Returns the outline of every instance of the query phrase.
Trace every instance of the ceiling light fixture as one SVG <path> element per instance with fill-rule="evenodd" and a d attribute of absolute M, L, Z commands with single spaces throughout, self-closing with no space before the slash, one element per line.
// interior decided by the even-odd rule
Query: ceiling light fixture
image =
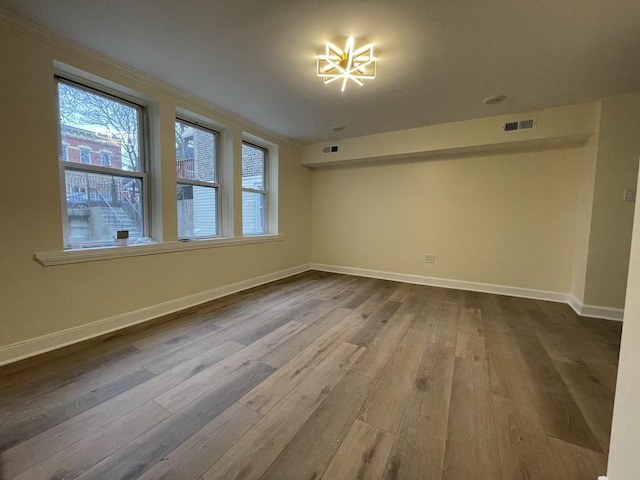
<path fill-rule="evenodd" d="M 482 102 L 486 105 L 492 105 L 497 104 L 503 101 L 506 97 L 503 95 L 496 95 L 485 98 Z"/>
<path fill-rule="evenodd" d="M 327 84 L 342 79 L 341 91 L 345 90 L 348 80 L 351 80 L 362 87 L 363 80 L 374 79 L 376 76 L 376 60 L 373 53 L 373 44 L 366 45 L 354 51 L 354 38 L 350 37 L 346 42 L 346 46 L 344 51 L 330 42 L 326 42 L 326 51 L 325 55 L 317 55 L 317 76 L 324 78 L 324 83 Z"/>

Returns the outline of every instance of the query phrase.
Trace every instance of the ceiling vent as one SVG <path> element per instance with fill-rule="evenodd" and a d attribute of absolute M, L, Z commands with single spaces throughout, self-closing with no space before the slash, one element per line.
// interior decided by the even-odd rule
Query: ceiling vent
<path fill-rule="evenodd" d="M 339 146 L 337 145 L 334 145 L 330 146 L 325 146 L 323 149 L 323 153 L 325 154 L 329 154 L 338 153 L 339 149 Z"/>
<path fill-rule="evenodd" d="M 535 129 L 536 125 L 536 121 L 532 119 L 523 120 L 503 123 L 503 130 L 506 132 L 518 131 L 523 130 L 530 130 Z"/>

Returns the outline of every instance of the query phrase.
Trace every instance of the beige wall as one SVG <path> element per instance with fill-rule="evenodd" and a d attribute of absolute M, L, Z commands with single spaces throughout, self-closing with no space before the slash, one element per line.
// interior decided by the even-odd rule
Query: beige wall
<path fill-rule="evenodd" d="M 584 165 L 585 147 L 478 156 L 313 171 L 313 237 L 312 260 L 316 263 L 359 268 L 567 293 L 571 284 L 576 209 Z M 424 253 L 436 254 L 436 262 L 432 265 L 424 263 Z"/>
<path fill-rule="evenodd" d="M 350 162 L 365 160 L 384 160 L 396 158 L 423 158 L 427 156 L 505 151 L 525 147 L 548 147 L 561 144 L 583 142 L 598 129 L 598 102 L 593 102 L 518 114 L 503 115 L 430 126 L 347 139 L 338 142 L 309 145 L 304 148 L 303 162 L 310 167 L 334 164 L 346 164 Z M 538 123 L 535 129 L 505 133 L 502 128 L 504 123 L 524 119 L 533 119 Z M 323 146 L 339 144 L 339 153 L 323 154 Z"/>
<path fill-rule="evenodd" d="M 609 457 L 607 476 L 609 480 L 634 480 L 638 478 L 640 470 L 640 442 L 638 441 L 640 429 L 640 384 L 639 380 L 640 357 L 640 224 L 636 223 L 633 229 L 633 236 L 630 261 L 621 349 L 620 355 Z M 636 204 L 635 213 L 640 219 L 640 205 Z M 640 124 L 636 124 L 636 131 L 640 132 Z"/>
<path fill-rule="evenodd" d="M 0 238 L 0 349 L 5 346 L 194 294 L 232 283 L 308 263 L 310 256 L 310 171 L 300 166 L 299 149 L 235 120 L 221 120 L 237 134 L 244 129 L 279 145 L 279 231 L 284 234 L 284 241 L 47 267 L 40 266 L 33 258 L 35 251 L 63 250 L 59 173 L 57 157 L 57 129 L 53 61 L 57 60 L 129 88 L 150 101 L 160 121 L 153 126 L 163 139 L 155 146 L 156 162 L 163 167 L 157 199 L 164 209 L 161 227 L 165 241 L 175 240 L 175 162 L 173 148 L 173 117 L 176 106 L 219 121 L 218 113 L 203 105 L 179 99 L 165 92 L 116 72 L 103 64 L 56 47 L 0 24 L 0 55 L 2 59 L 0 124 L 2 169 L 0 196 L 0 216 L 2 223 Z M 235 157 L 237 171 L 240 159 Z"/>
<path fill-rule="evenodd" d="M 634 203 L 623 202 L 623 191 L 628 188 L 635 188 L 638 174 L 638 161 L 640 157 L 640 94 L 603 98 L 602 101 L 593 207 L 589 240 L 588 265 L 586 276 L 584 303 L 594 305 L 601 305 L 619 308 L 624 306 L 629 257 L 634 214 Z"/>
<path fill-rule="evenodd" d="M 575 222 L 576 226 L 575 230 L 571 287 L 570 293 L 580 304 L 584 304 L 584 293 L 586 282 L 586 275 L 588 263 L 589 239 L 591 228 L 591 222 L 593 206 L 593 196 L 599 138 L 599 134 L 591 138 L 585 147 L 582 160 L 583 166 L 580 188 L 578 194 Z M 600 101 L 597 106 L 600 107 Z"/>
<path fill-rule="evenodd" d="M 310 262 L 523 288 L 572 294 L 585 303 L 607 307 L 622 307 L 633 207 L 621 202 L 622 190 L 635 182 L 639 142 L 633 127 L 640 120 L 640 95 L 610 98 L 599 102 L 534 112 L 538 129 L 506 136 L 499 130 L 502 122 L 523 116 L 503 116 L 345 140 L 334 163 L 376 159 L 379 163 L 311 171 L 301 166 L 326 163 L 318 144 L 301 149 L 266 131 L 218 111 L 216 107 L 169 93 L 96 57 L 55 46 L 4 25 L 0 27 L 0 53 L 3 63 L 0 87 L 3 107 L 0 111 L 3 170 L 0 209 L 2 222 L 0 269 L 0 350 L 6 346 Z M 245 130 L 279 146 L 279 231 L 285 234 L 284 241 L 49 267 L 43 267 L 32 259 L 35 252 L 62 250 L 62 238 L 54 70 L 55 60 L 127 88 L 150 102 L 157 141 L 154 147 L 155 164 L 161 168 L 154 202 L 163 216 L 156 216 L 157 239 L 176 241 L 175 182 L 173 142 L 173 115 L 177 107 L 225 124 L 227 152 L 233 151 L 237 168 L 241 132 Z M 231 201 L 237 234 L 240 216 L 238 167 L 232 180 L 237 193 Z M 436 254 L 436 264 L 424 264 L 425 253 Z"/>
<path fill-rule="evenodd" d="M 323 143 L 304 147 L 303 164 L 315 169 L 313 176 L 313 236 L 312 259 L 316 263 L 389 272 L 555 292 L 588 314 L 618 316 L 624 304 L 629 249 L 633 219 L 633 204 L 622 202 L 624 189 L 635 186 L 640 152 L 640 136 L 636 130 L 640 120 L 640 93 L 590 103 L 509 116 L 493 117 L 343 140 L 338 154 L 322 155 Z M 500 128 L 503 122 L 519 118 L 536 118 L 537 129 L 506 134 Z M 424 253 L 437 254 L 436 265 L 424 265 Z"/>

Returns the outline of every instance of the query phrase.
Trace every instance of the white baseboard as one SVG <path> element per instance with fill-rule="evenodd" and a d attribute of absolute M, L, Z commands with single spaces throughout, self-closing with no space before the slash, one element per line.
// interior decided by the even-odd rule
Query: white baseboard
<path fill-rule="evenodd" d="M 481 283 L 415 275 L 347 267 L 318 264 L 311 264 L 311 268 L 316 270 L 382 279 L 408 283 L 454 289 L 496 294 L 565 303 L 567 298 L 566 294 L 548 291 Z"/>
<path fill-rule="evenodd" d="M 607 480 L 609 479 L 605 476 L 600 476 L 599 475 L 598 480 Z"/>
<path fill-rule="evenodd" d="M 604 319 L 618 321 L 623 321 L 624 311 L 623 309 L 591 305 L 585 304 L 573 295 L 569 295 L 567 302 L 579 315 L 584 317 Z"/>
<path fill-rule="evenodd" d="M 583 305 L 582 301 L 577 298 L 576 296 L 572 295 L 568 295 L 567 302 L 570 307 L 578 314 L 579 314 L 580 316 Z"/>
<path fill-rule="evenodd" d="M 424 276 L 348 267 L 311 263 L 311 269 L 329 272 L 374 278 L 416 284 L 487 293 L 563 303 L 570 305 L 579 316 L 622 321 L 624 311 L 621 309 L 589 305 L 585 305 L 573 295 L 566 293 L 481 283 Z"/>
<path fill-rule="evenodd" d="M 0 365 L 7 364 L 89 339 L 147 321 L 228 295 L 284 278 L 310 270 L 310 263 L 298 266 L 213 289 L 130 312 L 50 334 L 6 346 L 0 348 Z"/>
<path fill-rule="evenodd" d="M 310 270 L 315 270 L 416 284 L 488 293 L 564 303 L 569 304 L 580 316 L 616 320 L 623 320 L 623 309 L 585 305 L 573 295 L 557 292 L 447 279 L 356 268 L 318 264 L 305 264 L 291 268 L 191 295 L 127 313 L 6 346 L 0 348 L 0 366 L 86 340 L 147 321 L 228 295 Z"/>

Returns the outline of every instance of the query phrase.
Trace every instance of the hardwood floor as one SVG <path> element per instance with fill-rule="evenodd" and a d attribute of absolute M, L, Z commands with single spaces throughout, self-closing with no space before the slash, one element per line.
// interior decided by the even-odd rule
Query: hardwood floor
<path fill-rule="evenodd" d="M 567 305 L 316 272 L 307 273 L 238 294 L 134 328 L 0 368 L 0 479 L 273 479 L 310 480 L 314 479 L 591 480 L 605 474 L 621 328 L 621 323 L 580 318 Z"/>

